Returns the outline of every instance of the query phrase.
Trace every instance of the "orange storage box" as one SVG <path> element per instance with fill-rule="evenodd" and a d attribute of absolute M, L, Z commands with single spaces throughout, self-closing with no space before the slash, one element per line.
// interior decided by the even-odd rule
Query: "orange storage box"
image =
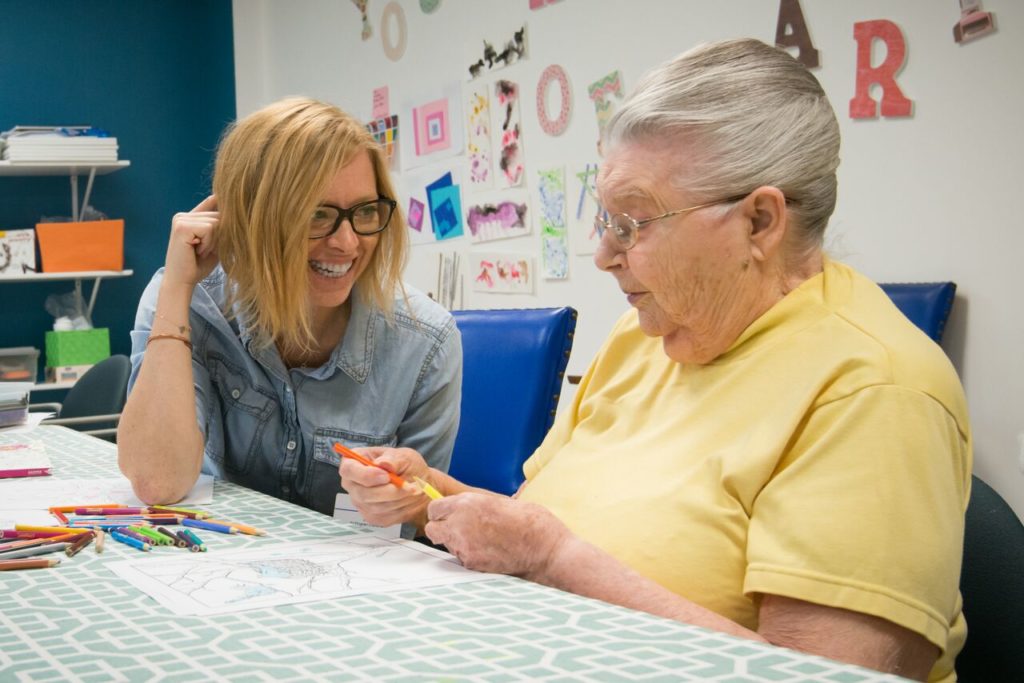
<path fill-rule="evenodd" d="M 52 223 L 40 223 L 35 226 L 40 250 L 42 272 L 107 271 L 119 271 L 123 269 L 123 239 L 124 223 L 123 219 L 96 221 Z"/>

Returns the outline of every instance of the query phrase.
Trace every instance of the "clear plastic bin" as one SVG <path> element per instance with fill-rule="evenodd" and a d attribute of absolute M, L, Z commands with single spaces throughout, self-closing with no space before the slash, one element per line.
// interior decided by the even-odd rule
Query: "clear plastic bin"
<path fill-rule="evenodd" d="M 37 376 L 40 351 L 33 347 L 0 348 L 0 381 L 7 382 L 13 381 L 35 383 Z"/>

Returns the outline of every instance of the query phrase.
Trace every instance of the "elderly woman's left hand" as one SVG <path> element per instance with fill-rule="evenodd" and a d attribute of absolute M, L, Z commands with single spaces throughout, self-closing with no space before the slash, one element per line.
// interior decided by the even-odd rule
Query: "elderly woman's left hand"
<path fill-rule="evenodd" d="M 429 521 L 424 531 L 433 542 L 442 544 L 468 568 L 481 571 L 508 574 L 543 582 L 543 575 L 557 550 L 573 536 L 566 526 L 544 507 L 501 496 L 472 493 L 464 493 L 431 502 L 427 509 Z"/>

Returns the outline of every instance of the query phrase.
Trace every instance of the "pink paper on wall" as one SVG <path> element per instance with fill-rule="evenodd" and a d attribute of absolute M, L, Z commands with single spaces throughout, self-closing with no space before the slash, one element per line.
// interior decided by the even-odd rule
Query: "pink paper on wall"
<path fill-rule="evenodd" d="M 557 136 L 562 134 L 568 127 L 571 110 L 572 98 L 568 77 L 563 67 L 554 64 L 548 66 L 542 73 L 538 83 L 537 90 L 536 104 L 538 117 L 541 127 L 548 135 Z M 554 119 L 548 118 L 547 94 L 549 90 L 549 85 L 553 82 L 558 84 L 560 107 L 558 116 Z"/>
<path fill-rule="evenodd" d="M 372 115 L 374 119 L 378 119 L 386 117 L 389 113 L 389 91 L 387 86 L 383 86 L 373 90 L 373 106 Z"/>
<path fill-rule="evenodd" d="M 849 103 L 850 116 L 855 119 L 876 118 L 878 105 L 870 95 L 870 86 L 877 84 L 882 88 L 881 115 L 885 117 L 906 117 L 912 114 L 912 101 L 905 97 L 894 78 L 904 64 L 906 53 L 905 39 L 898 26 L 888 19 L 854 23 L 854 36 L 857 42 L 857 60 L 856 93 Z M 884 61 L 876 67 L 871 66 L 872 43 L 880 39 L 886 46 L 886 55 Z"/>
<path fill-rule="evenodd" d="M 449 148 L 451 144 L 448 99 L 440 99 L 413 109 L 413 121 L 416 155 L 423 155 Z"/>

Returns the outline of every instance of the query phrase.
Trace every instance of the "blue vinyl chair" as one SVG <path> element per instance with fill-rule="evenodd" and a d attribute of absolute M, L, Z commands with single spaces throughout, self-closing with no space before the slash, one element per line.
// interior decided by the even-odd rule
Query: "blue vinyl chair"
<path fill-rule="evenodd" d="M 553 422 L 576 325 L 577 311 L 570 307 L 558 308 L 454 311 L 453 315 L 462 337 L 463 353 L 463 387 L 460 423 L 449 472 L 463 483 L 509 495 L 516 491 L 524 479 L 522 464 L 540 444 Z"/>
<path fill-rule="evenodd" d="M 955 282 L 937 282 L 935 283 L 880 283 L 879 285 L 893 301 L 905 316 L 932 338 L 936 343 L 940 343 L 953 302 L 956 289 Z"/>

